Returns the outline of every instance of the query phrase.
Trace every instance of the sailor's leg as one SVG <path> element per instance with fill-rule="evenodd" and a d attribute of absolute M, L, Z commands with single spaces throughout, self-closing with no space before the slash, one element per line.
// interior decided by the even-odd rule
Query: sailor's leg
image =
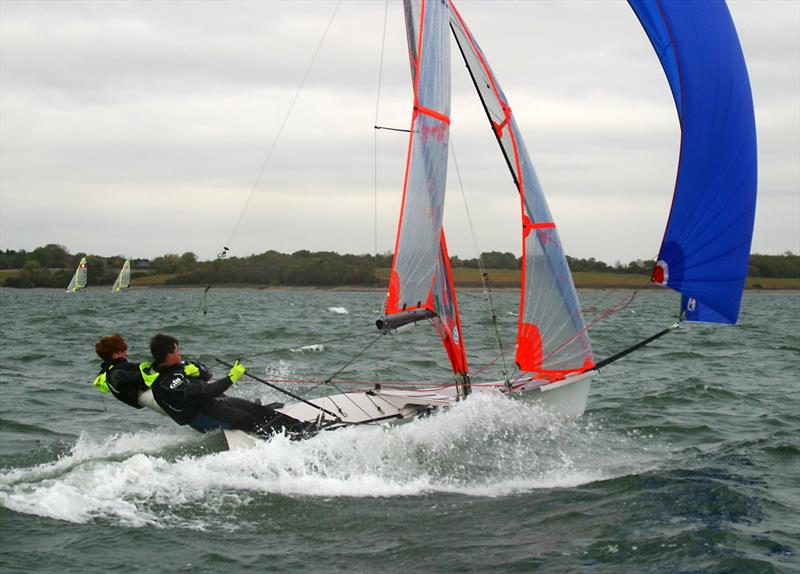
<path fill-rule="evenodd" d="M 234 428 L 260 434 L 270 434 L 283 431 L 295 438 L 306 438 L 316 433 L 316 427 L 314 423 L 301 421 L 264 405 L 260 405 L 237 397 L 222 396 L 215 399 L 214 405 L 215 412 L 234 411 L 248 416 L 241 416 L 233 426 L 228 428 Z M 227 418 L 232 418 L 232 413 Z"/>
<path fill-rule="evenodd" d="M 271 428 L 277 430 L 292 430 L 305 424 L 301 421 L 264 405 L 260 405 L 237 397 L 224 397 L 227 402 L 234 408 L 247 412 L 257 417 L 267 424 Z"/>
<path fill-rule="evenodd" d="M 233 428 L 232 422 L 225 420 L 221 420 L 204 412 L 201 412 L 194 416 L 188 423 L 193 429 L 203 433 L 222 428 L 223 429 L 228 429 Z"/>
<path fill-rule="evenodd" d="M 195 428 L 197 428 L 194 423 L 196 418 L 199 425 L 204 423 L 207 427 L 206 430 L 211 430 L 210 426 L 216 424 L 211 428 L 236 429 L 251 432 L 257 432 L 263 424 L 262 418 L 245 410 L 238 408 L 238 405 L 231 401 L 231 398 L 222 396 L 212 399 L 206 406 L 200 414 L 195 417 L 190 423 Z"/>

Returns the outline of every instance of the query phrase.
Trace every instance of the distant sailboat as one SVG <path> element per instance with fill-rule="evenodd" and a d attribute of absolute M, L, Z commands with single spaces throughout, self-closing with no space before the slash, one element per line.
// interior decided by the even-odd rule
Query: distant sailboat
<path fill-rule="evenodd" d="M 85 256 L 80 261 L 79 265 L 66 289 L 66 293 L 75 292 L 85 287 L 87 283 L 87 262 Z"/>
<path fill-rule="evenodd" d="M 124 289 L 128 289 L 130 282 L 130 260 L 126 259 L 120 272 L 112 288 L 112 292 L 119 292 Z"/>

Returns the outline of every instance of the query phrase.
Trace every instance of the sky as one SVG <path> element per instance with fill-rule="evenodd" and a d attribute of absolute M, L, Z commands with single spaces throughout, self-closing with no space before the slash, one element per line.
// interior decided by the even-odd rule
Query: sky
<path fill-rule="evenodd" d="M 0 0 L 0 249 L 31 249 L 50 243 L 62 244 L 71 252 L 151 258 L 168 253 L 194 252 L 201 260 L 213 259 L 226 245 L 235 257 L 268 251 L 326 250 L 356 254 L 392 251 L 401 201 L 407 134 L 372 128 L 376 124 L 406 128 L 411 116 L 411 87 L 401 3 L 371 0 L 316 1 L 186 2 L 89 2 Z M 502 1 L 466 0 L 456 4 L 489 61 L 513 109 L 568 255 L 613 263 L 655 258 L 660 247 L 674 186 L 680 135 L 673 101 L 657 57 L 630 7 L 623 1 Z M 759 150 L 759 193 L 752 253 L 800 252 L 800 0 L 731 1 L 729 5 L 745 55 L 753 89 Z M 444 220 L 450 254 L 469 259 L 487 250 L 521 252 L 518 196 L 457 50 L 453 48 L 453 92 L 450 164 Z"/>

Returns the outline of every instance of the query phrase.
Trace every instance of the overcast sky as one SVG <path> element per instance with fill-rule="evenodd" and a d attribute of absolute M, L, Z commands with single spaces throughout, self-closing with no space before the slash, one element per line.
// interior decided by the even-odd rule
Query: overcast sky
<path fill-rule="evenodd" d="M 30 249 L 49 243 L 63 243 L 71 252 L 147 257 L 191 251 L 208 260 L 228 244 L 232 255 L 305 249 L 358 253 L 386 252 L 393 248 L 401 197 L 407 134 L 373 130 L 377 110 L 379 124 L 406 128 L 410 119 L 410 81 L 401 4 L 389 3 L 380 101 L 377 97 L 385 4 L 381 1 L 343 1 L 261 179 L 260 172 L 336 6 L 334 1 L 312 2 L 30 2 L 4 0 L 0 2 L 0 249 Z M 660 64 L 630 7 L 623 1 L 473 1 L 457 4 L 510 100 L 568 254 L 613 263 L 656 256 L 671 202 L 679 143 L 677 116 Z M 730 1 L 729 5 L 747 60 L 754 95 L 759 149 L 759 191 L 753 253 L 800 252 L 800 1 Z M 507 170 L 456 48 L 453 49 L 452 157 L 444 222 L 451 254 L 474 258 L 476 249 L 465 214 L 465 197 L 479 251 L 521 251 L 518 199 Z"/>

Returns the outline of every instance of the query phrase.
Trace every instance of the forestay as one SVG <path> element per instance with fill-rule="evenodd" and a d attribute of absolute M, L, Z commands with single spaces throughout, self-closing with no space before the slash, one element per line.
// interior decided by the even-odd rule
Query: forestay
<path fill-rule="evenodd" d="M 730 13 L 722 0 L 667 2 L 656 0 L 628 0 L 652 43 L 665 71 L 674 99 L 681 127 L 680 159 L 670 215 L 652 280 L 682 293 L 682 311 L 686 320 L 734 324 L 737 320 L 748 267 L 755 211 L 757 179 L 756 133 L 751 90 L 744 57 Z"/>
<path fill-rule="evenodd" d="M 531 161 L 508 102 L 485 57 L 454 5 L 450 1 L 450 25 L 508 165 L 520 196 L 521 206 L 523 249 L 522 287 L 517 339 L 516 363 L 521 370 L 542 378 L 557 379 L 571 373 L 585 371 L 593 366 L 592 350 L 567 262 L 556 228 Z"/>

